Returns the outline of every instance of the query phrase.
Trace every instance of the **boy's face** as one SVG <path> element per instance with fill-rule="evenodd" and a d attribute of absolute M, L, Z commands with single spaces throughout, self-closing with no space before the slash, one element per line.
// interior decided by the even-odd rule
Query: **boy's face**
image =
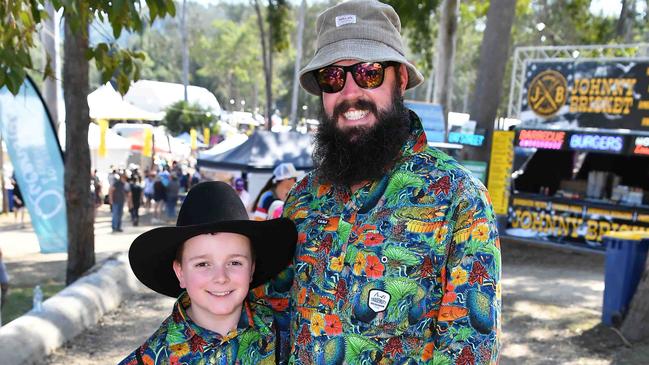
<path fill-rule="evenodd" d="M 225 321 L 236 323 L 240 315 L 243 301 L 247 297 L 250 283 L 254 272 L 254 262 L 252 258 L 250 241 L 246 236 L 233 233 L 221 232 L 213 234 L 203 234 L 191 238 L 184 243 L 181 262 L 174 261 L 173 267 L 181 287 L 186 289 L 191 300 L 190 316 L 200 326 L 206 328 L 213 328 L 213 324 Z"/>

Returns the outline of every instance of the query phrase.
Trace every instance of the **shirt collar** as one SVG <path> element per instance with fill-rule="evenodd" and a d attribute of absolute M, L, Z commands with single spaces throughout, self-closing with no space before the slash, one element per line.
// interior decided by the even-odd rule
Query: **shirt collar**
<path fill-rule="evenodd" d="M 219 344 L 224 343 L 234 338 L 239 334 L 251 327 L 259 327 L 264 321 L 256 321 L 256 316 L 247 300 L 245 301 L 242 308 L 242 312 L 235 330 L 230 331 L 227 335 L 223 336 L 213 331 L 201 327 L 192 320 L 188 315 L 187 310 L 191 305 L 191 300 L 186 291 L 183 291 L 174 305 L 170 322 L 168 326 L 167 341 L 169 345 L 188 342 L 195 337 L 202 342 L 209 344 Z"/>

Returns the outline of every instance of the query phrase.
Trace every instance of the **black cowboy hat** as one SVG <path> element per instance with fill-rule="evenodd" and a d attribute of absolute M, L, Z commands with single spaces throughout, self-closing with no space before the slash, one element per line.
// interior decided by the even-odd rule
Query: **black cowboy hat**
<path fill-rule="evenodd" d="M 274 277 L 288 265 L 293 257 L 297 238 L 297 231 L 292 221 L 284 218 L 262 221 L 251 221 L 242 202 L 236 193 L 228 184 L 221 182 L 204 182 L 195 186 L 190 190 L 181 207 L 176 226 L 155 228 L 138 236 L 133 242 L 129 250 L 129 259 L 131 267 L 137 278 L 148 287 L 157 292 L 172 297 L 178 297 L 182 290 L 172 267 L 178 249 L 182 243 L 195 236 L 206 233 L 225 232 L 241 234 L 249 238 L 256 258 L 251 289 L 268 281 Z"/>

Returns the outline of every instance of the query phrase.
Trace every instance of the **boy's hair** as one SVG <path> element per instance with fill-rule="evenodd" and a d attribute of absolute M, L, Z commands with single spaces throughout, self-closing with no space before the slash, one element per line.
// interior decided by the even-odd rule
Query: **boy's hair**
<path fill-rule="evenodd" d="M 183 252 L 185 244 L 188 241 L 184 241 L 177 249 L 174 261 L 178 262 L 180 265 L 182 262 Z M 252 262 L 255 262 L 256 258 L 255 252 L 253 246 L 248 237 L 246 237 L 250 248 Z M 214 235 L 218 233 L 224 233 L 222 232 L 213 232 L 211 233 L 205 233 L 207 234 Z"/>

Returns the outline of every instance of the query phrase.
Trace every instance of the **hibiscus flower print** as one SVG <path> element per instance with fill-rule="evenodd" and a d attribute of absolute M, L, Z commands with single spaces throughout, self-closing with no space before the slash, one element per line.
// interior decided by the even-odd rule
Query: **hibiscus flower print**
<path fill-rule="evenodd" d="M 338 272 L 342 271 L 344 263 L 344 254 L 340 256 L 332 258 L 330 262 L 329 266 L 332 271 Z"/>
<path fill-rule="evenodd" d="M 368 278 L 374 278 L 372 279 L 382 278 L 383 274 L 385 268 L 383 264 L 381 263 L 379 258 L 373 255 L 368 255 L 366 260 L 366 264 L 365 271 Z"/>
<path fill-rule="evenodd" d="M 365 267 L 366 263 L 366 259 L 364 254 L 360 252 L 359 252 L 356 257 L 353 266 L 353 271 L 355 275 L 361 275 L 362 272 Z"/>
<path fill-rule="evenodd" d="M 328 335 L 333 336 L 342 333 L 342 324 L 338 316 L 334 314 L 328 314 L 330 315 L 325 315 L 325 330 Z"/>
<path fill-rule="evenodd" d="M 322 332 L 325 328 L 325 323 L 324 319 L 322 315 L 318 313 L 313 313 L 310 320 L 311 324 L 310 325 L 311 333 L 315 336 L 320 336 Z"/>
<path fill-rule="evenodd" d="M 489 238 L 489 228 L 487 224 L 481 223 L 483 224 L 480 224 L 473 230 L 472 235 L 473 238 L 481 242 L 486 242 Z"/>
<path fill-rule="evenodd" d="M 458 286 L 463 284 L 466 283 L 467 279 L 467 274 L 466 270 L 465 270 L 460 267 L 457 267 L 452 270 L 451 276 L 452 278 L 452 284 L 457 287 Z"/>
<path fill-rule="evenodd" d="M 181 358 L 189 353 L 189 347 L 187 343 L 185 342 L 186 343 L 182 343 L 171 345 L 170 348 L 173 354 L 179 358 Z"/>
<path fill-rule="evenodd" d="M 383 242 L 385 238 L 381 234 L 373 232 L 370 232 L 365 235 L 364 245 L 369 246 L 373 246 L 381 244 Z"/>

